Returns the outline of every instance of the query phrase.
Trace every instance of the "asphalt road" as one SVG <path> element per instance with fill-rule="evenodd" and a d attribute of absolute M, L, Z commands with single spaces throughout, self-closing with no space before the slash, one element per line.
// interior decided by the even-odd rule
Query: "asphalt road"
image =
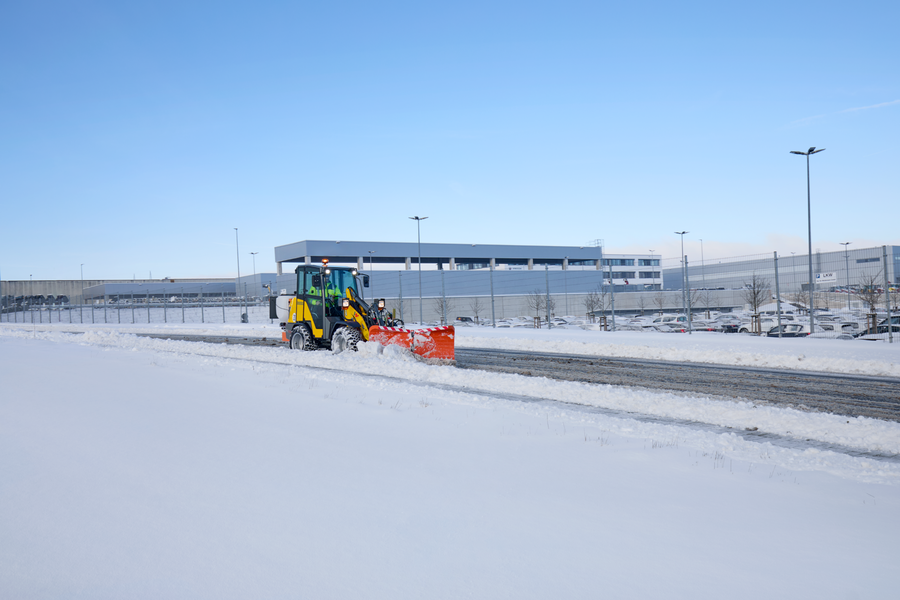
<path fill-rule="evenodd" d="M 811 410 L 900 421 L 900 378 L 863 376 L 662 361 L 495 350 L 456 349 L 457 367 L 511 373 L 590 383 L 628 386 L 687 393 L 694 395 L 724 396 Z"/>
<path fill-rule="evenodd" d="M 816 411 L 900 421 L 900 378 L 878 377 L 689 363 L 486 349 L 456 348 L 457 368 L 510 373 L 561 380 L 635 387 L 697 395 L 725 397 Z M 230 336 L 207 336 L 160 334 L 142 334 L 148 337 L 217 343 L 271 346 L 283 345 L 280 339 Z"/>

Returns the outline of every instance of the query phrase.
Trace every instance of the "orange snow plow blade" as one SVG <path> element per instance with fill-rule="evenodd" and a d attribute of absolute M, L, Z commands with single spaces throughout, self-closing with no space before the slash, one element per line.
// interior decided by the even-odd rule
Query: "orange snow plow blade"
<path fill-rule="evenodd" d="M 397 345 L 410 350 L 415 354 L 431 361 L 441 362 L 448 361 L 455 361 L 455 327 L 449 326 L 415 329 L 408 329 L 389 327 L 374 326 L 369 329 L 369 341 L 377 342 L 385 346 L 392 345 Z"/>

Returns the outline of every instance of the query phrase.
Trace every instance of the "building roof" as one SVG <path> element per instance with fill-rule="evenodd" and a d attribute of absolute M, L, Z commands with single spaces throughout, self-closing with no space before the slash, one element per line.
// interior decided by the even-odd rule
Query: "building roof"
<path fill-rule="evenodd" d="M 460 263 L 486 263 L 493 259 L 498 263 L 513 264 L 527 264 L 529 258 L 541 263 L 560 264 L 566 257 L 570 261 L 587 261 L 600 259 L 600 248 L 591 246 L 539 246 L 515 245 L 421 243 L 421 255 L 423 263 L 447 262 L 451 258 Z M 337 241 L 306 240 L 275 247 L 275 261 L 281 263 L 306 262 L 306 256 L 313 262 L 320 262 L 323 257 L 335 263 L 355 263 L 359 257 L 381 264 L 390 263 L 404 263 L 406 259 L 420 256 L 418 243 L 391 242 Z"/>

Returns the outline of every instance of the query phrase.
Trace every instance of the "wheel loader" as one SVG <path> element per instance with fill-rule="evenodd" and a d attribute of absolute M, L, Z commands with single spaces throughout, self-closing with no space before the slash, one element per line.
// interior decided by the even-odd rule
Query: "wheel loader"
<path fill-rule="evenodd" d="M 385 308 L 385 299 L 374 300 L 371 306 L 364 301 L 361 288 L 368 287 L 369 275 L 360 275 L 355 268 L 330 267 L 326 258 L 321 266 L 301 265 L 296 268 L 296 293 L 270 298 L 270 318 L 277 319 L 283 331 L 282 339 L 292 349 L 306 351 L 329 348 L 335 353 L 356 349 L 359 341 L 376 341 L 384 345 L 397 345 L 409 349 L 417 356 L 438 362 L 454 361 L 454 330 L 452 326 L 410 330 L 402 328 L 402 321 L 395 320 Z"/>

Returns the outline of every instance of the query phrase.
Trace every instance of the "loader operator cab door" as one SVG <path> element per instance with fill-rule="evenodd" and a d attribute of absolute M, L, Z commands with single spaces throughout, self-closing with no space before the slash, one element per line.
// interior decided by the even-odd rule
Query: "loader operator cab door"
<path fill-rule="evenodd" d="M 297 272 L 298 277 L 297 286 L 297 294 L 299 298 L 305 302 L 309 310 L 314 324 L 317 329 L 323 329 L 323 311 L 320 269 L 316 267 L 298 267 Z"/>

